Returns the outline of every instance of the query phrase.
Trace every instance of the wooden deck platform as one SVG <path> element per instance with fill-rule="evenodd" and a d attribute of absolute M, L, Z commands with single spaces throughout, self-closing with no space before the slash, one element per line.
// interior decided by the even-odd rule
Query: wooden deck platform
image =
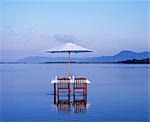
<path fill-rule="evenodd" d="M 71 110 L 69 109 L 72 103 L 73 109 L 74 107 L 74 112 L 79 112 L 85 109 L 86 108 L 87 100 L 87 91 L 88 87 L 87 89 L 89 83 L 92 83 L 89 80 L 83 77 L 73 78 L 75 77 L 71 78 L 67 78 L 63 77 L 59 78 L 55 77 L 55 79 L 51 82 L 54 86 L 54 104 L 57 105 L 59 111 L 67 111 Z M 71 100 L 71 96 L 73 97 Z"/>

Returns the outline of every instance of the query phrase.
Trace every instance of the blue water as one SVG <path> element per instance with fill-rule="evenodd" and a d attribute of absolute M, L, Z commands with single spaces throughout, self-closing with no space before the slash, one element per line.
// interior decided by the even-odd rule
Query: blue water
<path fill-rule="evenodd" d="M 89 85 L 88 94 L 88 101 L 87 106 L 85 110 L 81 112 L 75 113 L 71 107 L 70 112 L 62 112 L 58 111 L 57 107 L 53 103 L 53 88 L 51 84 L 50 85 L 50 80 L 54 78 L 55 75 L 62 76 L 67 76 L 67 64 L 5 64 L 1 64 L 0 67 L 1 96 L 1 121 L 4 122 L 68 122 L 125 122 L 148 122 L 149 120 L 149 84 L 150 80 L 149 77 L 149 73 L 150 65 L 145 65 L 105 64 L 71 64 L 71 74 L 77 77 L 79 76 L 83 76 L 91 80 L 93 82 Z"/>

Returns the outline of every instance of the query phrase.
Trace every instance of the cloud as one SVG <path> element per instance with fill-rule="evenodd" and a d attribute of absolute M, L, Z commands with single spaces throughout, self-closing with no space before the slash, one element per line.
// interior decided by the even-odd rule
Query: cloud
<path fill-rule="evenodd" d="M 4 25 L 3 28 L 6 29 L 12 29 L 14 27 L 11 25 Z"/>
<path fill-rule="evenodd" d="M 0 31 L 2 31 L 4 36 L 13 36 L 15 31 L 14 30 L 13 26 L 11 25 L 4 25 L 3 27 L 2 25 L 2 30 Z"/>
<path fill-rule="evenodd" d="M 26 29 L 28 31 L 32 31 L 37 30 L 38 26 L 39 25 L 35 24 L 33 26 Z"/>
<path fill-rule="evenodd" d="M 77 43 L 79 40 L 72 35 L 70 34 L 56 34 L 58 35 L 54 35 L 54 40 L 59 42 L 64 43 L 70 42 L 73 43 Z"/>

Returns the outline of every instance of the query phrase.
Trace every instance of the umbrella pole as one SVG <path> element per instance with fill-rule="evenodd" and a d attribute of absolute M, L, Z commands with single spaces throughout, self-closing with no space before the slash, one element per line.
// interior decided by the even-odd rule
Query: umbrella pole
<path fill-rule="evenodd" d="M 70 51 L 68 51 L 68 77 L 70 77 Z"/>

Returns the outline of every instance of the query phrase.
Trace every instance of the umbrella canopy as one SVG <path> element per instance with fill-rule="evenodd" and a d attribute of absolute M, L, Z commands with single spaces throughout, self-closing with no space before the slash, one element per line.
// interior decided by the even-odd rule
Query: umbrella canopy
<path fill-rule="evenodd" d="M 85 48 L 82 47 L 76 44 L 70 43 L 65 43 L 67 44 L 63 44 L 55 48 L 53 48 L 45 52 L 50 53 L 63 53 L 68 52 L 66 53 L 70 52 L 77 53 L 88 52 L 92 52 L 92 50 Z"/>
<path fill-rule="evenodd" d="M 68 53 L 68 77 L 70 77 L 70 54 L 71 52 L 76 53 L 91 52 L 92 52 L 92 50 L 85 48 L 82 47 L 76 44 L 70 43 L 65 43 L 67 44 L 63 44 L 55 48 L 53 48 L 49 50 L 45 51 L 48 53 Z"/>

